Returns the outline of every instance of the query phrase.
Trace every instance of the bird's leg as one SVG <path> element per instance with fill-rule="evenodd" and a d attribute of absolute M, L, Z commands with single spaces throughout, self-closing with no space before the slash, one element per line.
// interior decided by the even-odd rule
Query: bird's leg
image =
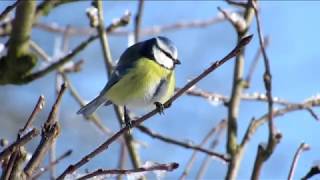
<path fill-rule="evenodd" d="M 159 113 L 160 114 L 164 114 L 164 110 L 165 108 L 164 104 L 163 104 L 159 102 L 156 102 L 154 103 Z"/>
<path fill-rule="evenodd" d="M 126 126 L 129 127 L 130 130 L 132 127 L 132 123 L 128 113 L 128 111 L 125 105 L 124 108 L 124 121 Z"/>

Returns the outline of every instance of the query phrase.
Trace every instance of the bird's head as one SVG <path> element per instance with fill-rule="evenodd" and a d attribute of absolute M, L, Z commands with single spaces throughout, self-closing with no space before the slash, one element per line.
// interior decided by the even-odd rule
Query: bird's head
<path fill-rule="evenodd" d="M 164 67 L 168 69 L 174 69 L 175 65 L 181 63 L 178 59 L 178 54 L 177 49 L 173 43 L 172 41 L 165 37 L 159 36 L 151 39 L 149 44 L 151 52 L 152 52 L 153 58 L 157 63 Z"/>

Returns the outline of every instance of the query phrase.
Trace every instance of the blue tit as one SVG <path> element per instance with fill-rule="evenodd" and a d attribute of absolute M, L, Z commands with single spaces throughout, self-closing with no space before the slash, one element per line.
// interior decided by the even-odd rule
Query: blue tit
<path fill-rule="evenodd" d="M 166 102 L 174 94 L 175 84 L 175 75 L 174 70 L 176 65 L 181 63 L 178 59 L 178 54 L 177 49 L 171 40 L 165 37 L 160 36 L 141 42 L 137 43 L 126 49 L 120 58 L 109 80 L 101 92 L 96 98 L 80 109 L 77 113 L 82 114 L 87 117 L 93 113 L 97 108 L 106 103 L 112 103 L 118 105 L 127 107 L 129 109 L 144 108 L 153 108 Z"/>

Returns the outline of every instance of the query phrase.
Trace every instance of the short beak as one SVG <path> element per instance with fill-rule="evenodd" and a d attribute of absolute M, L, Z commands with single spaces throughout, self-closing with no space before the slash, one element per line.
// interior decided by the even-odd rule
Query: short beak
<path fill-rule="evenodd" d="M 176 59 L 174 63 L 177 64 L 181 64 L 180 60 Z"/>

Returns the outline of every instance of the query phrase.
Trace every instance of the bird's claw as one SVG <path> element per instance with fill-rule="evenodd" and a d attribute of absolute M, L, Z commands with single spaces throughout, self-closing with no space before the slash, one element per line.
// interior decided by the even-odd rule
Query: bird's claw
<path fill-rule="evenodd" d="M 159 113 L 160 114 L 164 114 L 164 108 L 165 110 L 164 104 L 163 104 L 159 102 L 156 102 L 154 103 Z"/>
<path fill-rule="evenodd" d="M 130 120 L 125 122 L 125 126 L 129 128 L 130 129 L 132 129 L 133 125 L 132 126 L 132 121 Z"/>
<path fill-rule="evenodd" d="M 130 129 L 133 127 L 132 122 L 130 118 L 126 112 L 124 115 L 124 122 L 125 126 L 129 128 Z"/>
<path fill-rule="evenodd" d="M 126 128 L 130 129 L 126 132 L 129 134 L 131 134 L 131 130 L 133 126 L 132 122 L 130 119 L 129 121 L 125 119 L 125 121 L 121 123 L 121 128 Z"/>

